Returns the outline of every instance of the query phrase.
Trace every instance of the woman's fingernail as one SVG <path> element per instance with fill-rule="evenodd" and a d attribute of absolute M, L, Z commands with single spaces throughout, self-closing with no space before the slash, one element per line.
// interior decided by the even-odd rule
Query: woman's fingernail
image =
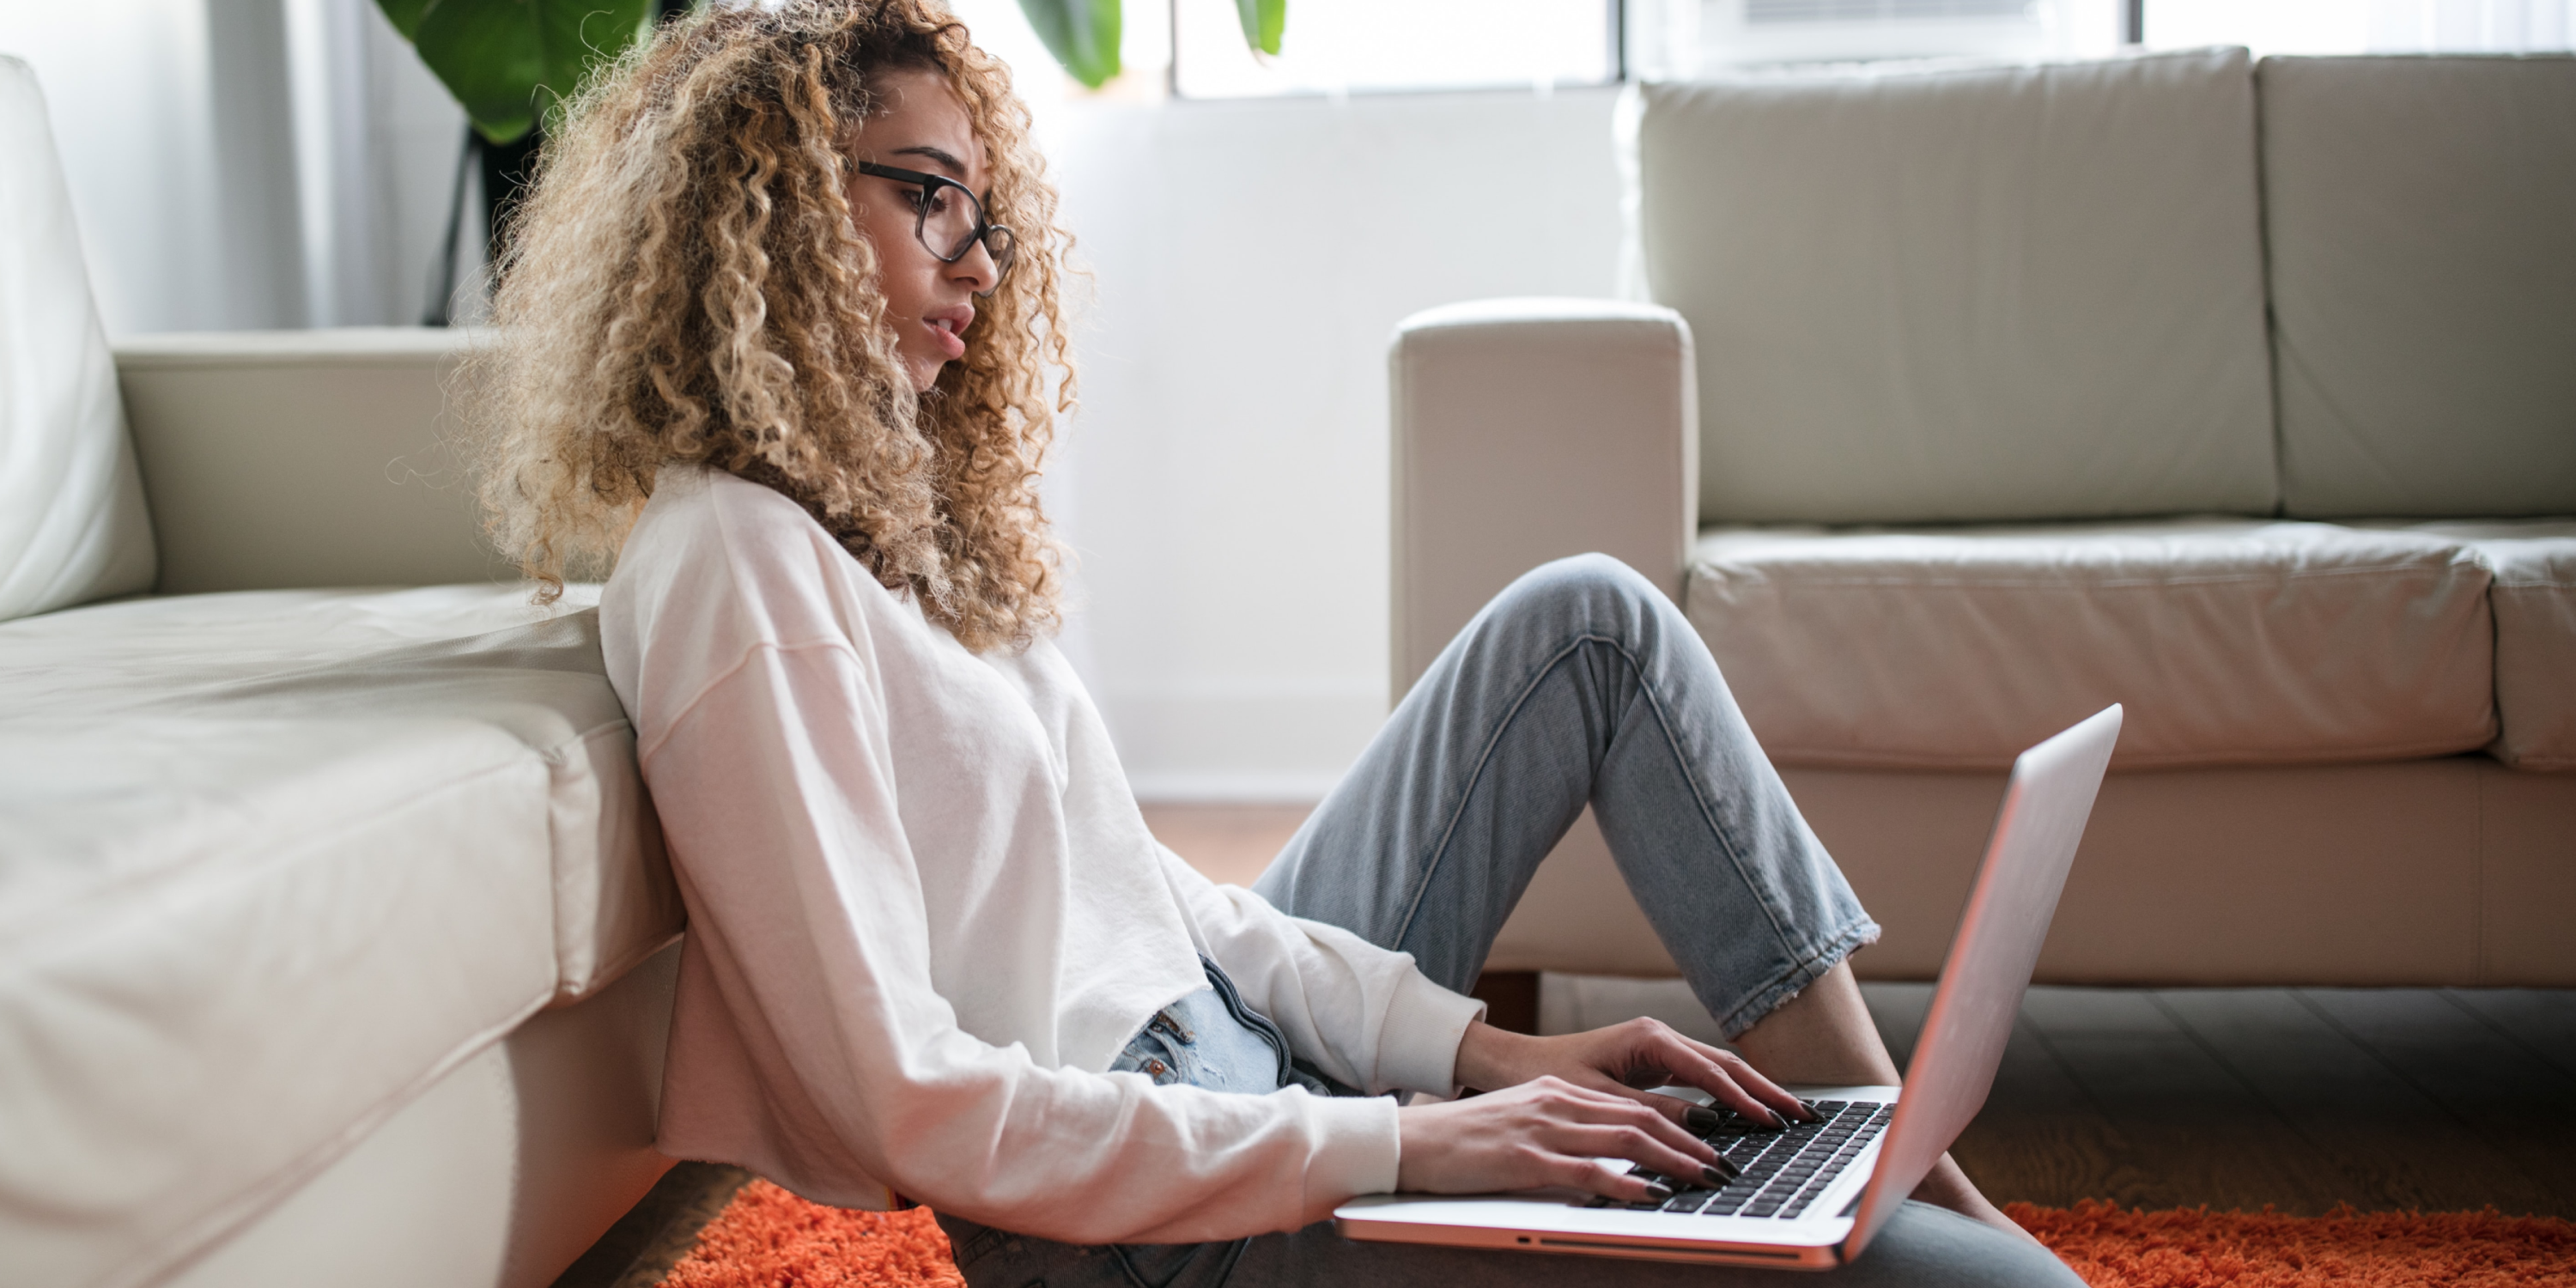
<path fill-rule="evenodd" d="M 1768 1112 L 1776 1126 L 1781 1129 L 1787 1129 L 1790 1125 L 1789 1121 L 1776 1109 L 1770 1109 L 1766 1108 L 1766 1112 Z"/>
<path fill-rule="evenodd" d="M 1673 1197 L 1674 1190 L 1667 1186 L 1658 1183 L 1648 1182 L 1646 1188 L 1647 1197 L 1658 1202 L 1667 1201 Z"/>
<path fill-rule="evenodd" d="M 1715 1131 L 1722 1123 L 1722 1117 L 1715 1110 L 1702 1106 L 1693 1106 L 1685 1113 L 1685 1122 L 1688 1130 L 1700 1134 L 1704 1134 Z"/>
<path fill-rule="evenodd" d="M 1702 1167 L 1705 1178 L 1713 1184 L 1722 1185 L 1737 1178 L 1741 1173 L 1741 1169 L 1732 1162 L 1721 1156 L 1714 1165 Z"/>

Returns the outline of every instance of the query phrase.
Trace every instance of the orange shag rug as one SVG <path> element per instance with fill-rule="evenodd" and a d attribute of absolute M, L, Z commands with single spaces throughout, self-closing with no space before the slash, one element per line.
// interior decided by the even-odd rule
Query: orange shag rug
<path fill-rule="evenodd" d="M 764 1180 L 752 1180 L 738 1192 L 726 1209 L 700 1232 L 694 1250 L 674 1265 L 662 1282 L 664 1288 L 965 1288 L 952 1258 L 949 1242 L 926 1207 L 888 1214 L 837 1209 L 808 1202 Z"/>
<path fill-rule="evenodd" d="M 2011 1204 L 2005 1210 L 2065 1258 L 2093 1288 L 2411 1288 L 2435 1285 L 2488 1288 L 2576 1285 L 2576 1223 L 2553 1218 L 2512 1218 L 2494 1212 L 2445 1214 L 2358 1213 L 2347 1210 L 2312 1218 L 2199 1210 L 2132 1211 L 2088 1200 L 2070 1211 Z M 945 1238 L 926 1208 L 894 1214 L 846 1211 L 810 1204 L 764 1181 L 753 1181 L 701 1232 L 696 1246 L 664 1279 L 665 1288 L 964 1288 Z"/>
<path fill-rule="evenodd" d="M 2402 1288 L 2452 1284 L 2469 1288 L 2576 1284 L 2576 1223 L 2554 1218 L 2510 1217 L 2496 1213 L 2361 1213 L 2345 1208 L 2319 1218 L 2272 1213 L 2214 1213 L 2204 1210 L 2129 1211 L 2109 1203 L 2085 1201 L 2070 1211 L 2010 1203 L 2005 1211 L 2064 1258 L 2094 1288 L 2303 1288 L 2331 1285 Z"/>

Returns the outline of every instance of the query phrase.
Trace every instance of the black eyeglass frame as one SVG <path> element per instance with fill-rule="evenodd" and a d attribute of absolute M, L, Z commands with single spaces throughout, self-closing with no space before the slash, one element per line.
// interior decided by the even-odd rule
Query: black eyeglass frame
<path fill-rule="evenodd" d="M 964 258 L 979 242 L 995 260 L 995 287 L 1008 272 L 1015 257 L 1016 234 L 1006 226 L 990 222 L 986 216 L 987 202 L 961 183 L 941 175 L 865 162 L 854 162 L 858 173 L 919 186 L 923 191 L 923 198 L 916 207 L 916 240 L 943 263 L 953 264 Z M 954 189 L 972 204 L 976 227 L 953 252 L 944 252 L 927 240 L 926 225 L 930 196 L 942 187 Z M 997 254 L 988 239 L 994 231 L 1003 234 L 1004 242 Z"/>

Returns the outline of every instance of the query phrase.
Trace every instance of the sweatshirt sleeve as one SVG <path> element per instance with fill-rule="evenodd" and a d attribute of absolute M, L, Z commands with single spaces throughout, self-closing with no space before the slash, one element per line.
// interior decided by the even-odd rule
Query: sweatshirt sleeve
<path fill-rule="evenodd" d="M 736 1104 L 734 1133 L 759 1139 L 744 1160 L 817 1197 L 872 1178 L 937 1209 L 1018 1232 L 1082 1244 L 1225 1239 L 1311 1224 L 1351 1195 L 1394 1188 L 1398 1142 L 1396 1108 L 1389 1099 L 1313 1097 L 1296 1088 L 1253 1097 L 1155 1085 L 1142 1076 L 1039 1067 L 1019 1043 L 997 1048 L 965 1032 L 932 981 L 923 888 L 899 818 L 882 699 L 859 651 L 839 641 L 795 646 L 758 644 L 645 739 L 643 765 L 692 914 L 691 947 L 703 969 L 685 973 L 669 1076 L 691 1102 Z M 1309 966 L 1338 975 L 1310 991 L 1329 1000 L 1330 1022 L 1297 1016 L 1300 1030 L 1367 1054 L 1366 1081 L 1445 1083 L 1433 1033 L 1459 1010 L 1448 994 L 1398 983 L 1388 957 L 1357 942 L 1294 949 L 1312 930 L 1245 916 L 1226 919 L 1228 942 L 1269 935 L 1280 973 Z M 708 1023 L 688 1024 L 690 1006 L 721 1013 Z M 1403 1040 L 1365 1036 L 1411 1025 Z"/>
<path fill-rule="evenodd" d="M 1248 889 L 1215 884 L 1166 848 L 1161 851 L 1165 874 L 1188 909 L 1209 952 L 1253 1005 L 1281 1027 L 1295 1050 L 1338 1081 L 1376 1093 L 1404 1089 L 1445 1096 L 1455 1094 L 1454 1067 L 1457 1050 L 1469 1025 L 1485 1014 L 1485 1004 L 1431 982 L 1405 953 L 1384 949 L 1339 926 L 1290 916 Z"/>

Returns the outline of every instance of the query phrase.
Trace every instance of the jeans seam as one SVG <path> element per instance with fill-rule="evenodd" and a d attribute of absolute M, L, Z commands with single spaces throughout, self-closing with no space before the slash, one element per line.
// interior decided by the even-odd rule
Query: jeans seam
<path fill-rule="evenodd" d="M 1731 1039 L 1776 1008 L 1784 994 L 1798 992 L 1865 942 L 1873 921 L 1864 913 L 1857 922 L 1848 922 L 1821 943 L 1803 942 L 1804 936 L 1792 936 L 1784 926 L 1781 911 L 1773 906 L 1770 891 L 1746 872 L 1739 842 L 1730 837 L 1703 793 L 1701 783 L 1685 770 L 1682 776 L 1705 823 L 1772 926 L 1776 941 L 1792 955 L 1791 966 L 1720 1022 L 1720 1028 Z M 1638 686 L 1666 742 L 1667 751 L 1676 765 L 1686 767 L 1689 763 L 1658 692 L 1646 669 L 1616 641 L 1610 642 L 1639 675 Z M 1735 1021 L 1751 1012 L 1751 1017 L 1739 1027 Z"/>
<path fill-rule="evenodd" d="M 1779 909 L 1773 906 L 1769 891 L 1746 870 L 1740 842 L 1730 835 L 1714 811 L 1696 776 L 1689 772 L 1690 765 L 1655 686 L 1644 666 L 1620 644 L 1611 640 L 1611 645 L 1638 674 L 1638 688 L 1652 714 L 1674 764 L 1682 770 L 1681 776 L 1704 823 L 1770 923 L 1776 939 L 1785 947 L 1792 942 Z"/>
<path fill-rule="evenodd" d="M 1591 643 L 1607 646 L 1631 671 L 1672 763 L 1676 766 L 1704 826 L 1769 923 L 1776 943 L 1792 958 L 1790 966 L 1720 1022 L 1730 1037 L 1751 1025 L 1734 1023 L 1749 1012 L 1756 1021 L 1775 1007 L 1783 991 L 1802 988 L 1823 972 L 1814 968 L 1828 957 L 1837 962 L 1865 938 L 1868 919 L 1845 925 L 1820 944 L 1789 933 L 1767 887 L 1747 871 L 1740 843 L 1720 821 L 1699 780 L 1689 772 L 1689 762 L 1659 691 L 1638 655 L 1617 637 L 1586 629 L 1565 643 L 1536 668 L 1498 720 L 1479 754 L 1429 856 L 1396 929 L 1395 944 L 1405 943 L 1446 857 L 1467 807 L 1505 736 L 1541 687 L 1580 650 Z"/>
<path fill-rule="evenodd" d="M 1393 938 L 1395 944 L 1402 945 L 1409 936 L 1430 885 L 1434 882 L 1468 805 L 1503 738 L 1542 684 L 1579 648 L 1602 637 L 1587 632 L 1574 638 L 1536 669 L 1495 725 L 1465 780 L 1465 784 L 1428 857 Z"/>
<path fill-rule="evenodd" d="M 1293 1054 L 1285 1034 L 1271 1019 L 1243 1002 L 1233 981 L 1213 959 L 1201 954 L 1203 971 L 1220 1000 L 1234 1018 L 1270 1046 L 1276 1058 L 1276 1079 L 1281 1088 L 1289 1085 L 1292 1068 Z"/>
<path fill-rule="evenodd" d="M 952 1256 L 961 1266 L 982 1260 L 999 1250 L 999 1246 L 1006 1236 L 1006 1232 L 994 1227 L 978 1224 L 974 1232 L 963 1244 L 953 1247 Z"/>
<path fill-rule="evenodd" d="M 1169 1288 L 1169 1284 L 1178 1280 L 1187 1266 L 1175 1271 L 1173 1278 L 1162 1285 L 1151 1284 L 1137 1268 L 1127 1252 L 1127 1245 L 1112 1244 L 1104 1247 L 1132 1288 Z M 1226 1244 L 1213 1278 L 1209 1280 L 1207 1288 L 1223 1288 L 1250 1242 L 1249 1238 L 1238 1238 Z M 1203 1243 L 1198 1246 L 1203 1250 L 1212 1245 Z"/>
<path fill-rule="evenodd" d="M 1609 647 L 1631 670 L 1672 760 L 1677 767 L 1703 823 L 1769 923 L 1776 939 L 1802 966 L 1815 955 L 1792 940 L 1765 886 L 1746 871 L 1740 845 L 1717 818 L 1698 780 L 1688 770 L 1689 764 L 1658 691 L 1641 659 L 1618 637 L 1586 629 L 1572 638 L 1537 668 L 1499 719 L 1478 757 L 1429 857 L 1397 928 L 1395 943 L 1404 944 L 1451 845 L 1466 808 L 1502 740 L 1539 688 L 1584 646 L 1597 643 Z"/>

